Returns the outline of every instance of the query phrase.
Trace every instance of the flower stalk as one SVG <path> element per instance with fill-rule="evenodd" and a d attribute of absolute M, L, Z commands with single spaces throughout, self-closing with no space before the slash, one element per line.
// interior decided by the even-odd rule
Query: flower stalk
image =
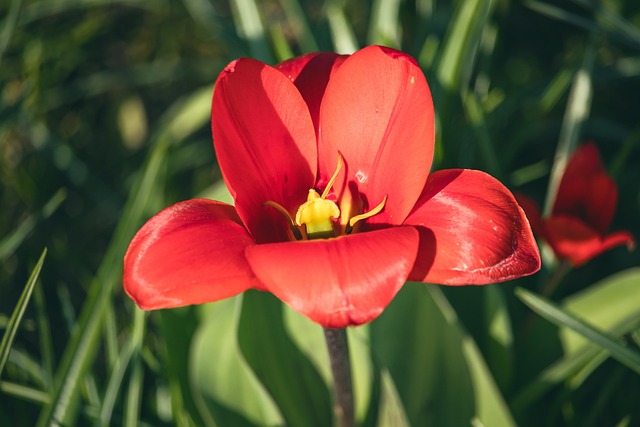
<path fill-rule="evenodd" d="M 355 427 L 355 422 L 353 393 L 348 342 L 345 328 L 336 329 L 330 328 L 324 328 L 324 332 L 330 359 L 331 368 L 334 381 L 334 402 L 333 407 L 335 427 Z"/>

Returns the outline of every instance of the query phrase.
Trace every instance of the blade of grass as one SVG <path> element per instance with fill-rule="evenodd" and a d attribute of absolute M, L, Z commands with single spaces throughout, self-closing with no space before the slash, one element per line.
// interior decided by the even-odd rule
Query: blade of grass
<path fill-rule="evenodd" d="M 609 336 L 590 326 L 572 314 L 564 310 L 547 300 L 534 294 L 522 288 L 516 288 L 515 295 L 533 310 L 541 316 L 556 325 L 567 327 L 582 335 L 593 343 L 599 346 L 609 352 L 613 358 L 634 371 L 640 374 L 640 353 L 637 352 L 621 344 Z"/>
<path fill-rule="evenodd" d="M 592 87 L 592 75 L 596 51 L 595 40 L 592 35 L 587 43 L 580 68 L 576 72 L 564 116 L 555 155 L 543 210 L 543 217 L 549 216 L 552 210 L 560 183 L 570 155 L 573 151 L 578 141 L 583 124 L 589 115 L 591 105 Z"/>
<path fill-rule="evenodd" d="M 603 2 L 592 3 L 592 2 L 584 0 L 573 0 L 574 2 L 591 9 L 601 21 L 604 24 L 608 24 L 616 30 L 611 35 L 619 37 L 623 40 L 629 42 L 637 49 L 640 44 L 640 31 L 637 26 L 625 19 L 607 4 Z M 601 28 L 605 26 L 602 24 Z"/>
<path fill-rule="evenodd" d="M 289 23 L 293 26 L 295 38 L 304 52 L 314 52 L 319 50 L 318 45 L 312 32 L 304 11 L 298 0 L 280 0 L 280 3 Z"/>
<path fill-rule="evenodd" d="M 288 59 L 293 57 L 294 55 L 283 29 L 280 23 L 274 23 L 269 27 L 269 31 L 271 36 L 272 44 L 277 62 L 281 62 Z"/>
<path fill-rule="evenodd" d="M 236 28 L 241 38 L 245 40 L 248 44 L 251 56 L 256 59 L 266 63 L 272 63 L 273 59 L 257 4 L 254 0 L 233 0 L 231 3 Z"/>
<path fill-rule="evenodd" d="M 11 396 L 35 403 L 40 405 L 45 404 L 51 399 L 47 392 L 22 385 L 4 381 L 0 381 L 0 392 L 4 393 Z"/>
<path fill-rule="evenodd" d="M 495 3 L 488 0 L 471 0 L 458 2 L 444 38 L 439 44 L 439 55 L 435 60 L 435 67 L 432 74 L 437 77 L 432 81 L 432 93 L 434 101 L 438 107 L 437 120 L 441 123 L 450 123 L 455 112 L 454 107 L 458 97 L 467 90 L 475 63 L 482 32 L 492 12 Z M 443 125 L 436 136 L 437 140 L 436 146 L 437 148 L 436 157 L 446 162 L 450 161 L 460 153 L 466 153 L 468 150 L 462 148 L 457 140 L 450 139 L 445 151 L 444 144 L 440 143 L 448 138 L 443 130 Z M 434 39 L 430 37 L 426 40 L 434 44 Z M 455 164 L 459 164 L 458 159 Z"/>
<path fill-rule="evenodd" d="M 42 253 L 27 282 L 15 308 L 10 318 L 0 346 L 0 376 L 9 357 L 9 354 L 16 334 L 28 304 L 43 264 L 47 251 L 46 247 Z"/>
<path fill-rule="evenodd" d="M 37 315 L 37 322 L 38 334 L 40 346 L 39 346 L 42 362 L 42 368 L 46 376 L 44 376 L 45 382 L 45 389 L 49 389 L 53 378 L 54 370 L 54 353 L 53 344 L 51 338 L 51 332 L 49 318 L 47 313 L 44 293 L 41 287 L 35 287 L 34 292 L 34 296 Z"/>
<path fill-rule="evenodd" d="M 578 27 L 586 29 L 590 31 L 599 31 L 600 29 L 596 23 L 590 20 L 573 13 L 567 11 L 559 7 L 538 1 L 533 0 L 524 2 L 524 5 L 534 11 L 551 18 L 571 24 Z"/>
<path fill-rule="evenodd" d="M 166 8 L 166 2 L 162 1 L 144 0 L 59 0 L 53 1 L 45 0 L 43 1 L 30 2 L 25 7 L 20 20 L 19 24 L 23 26 L 28 24 L 36 20 L 46 18 L 74 10 L 84 10 L 108 6 L 113 7 L 120 5 L 127 7 L 135 7 L 141 9 L 152 11 L 159 11 Z"/>
<path fill-rule="evenodd" d="M 22 4 L 22 0 L 13 0 L 10 7 L 9 12 L 6 17 L 3 23 L 3 29 L 0 35 L 0 64 L 2 63 L 2 59 L 5 51 L 12 37 L 16 24 L 18 20 Z"/>
<path fill-rule="evenodd" d="M 36 226 L 40 220 L 48 218 L 61 204 L 66 199 L 66 190 L 63 188 L 57 191 L 47 202 L 43 207 L 39 213 L 28 217 L 11 233 L 0 241 L 0 261 L 5 259 L 15 252 L 15 251 Z"/>
<path fill-rule="evenodd" d="M 129 386 L 127 390 L 127 398 L 125 403 L 125 407 L 123 423 L 124 427 L 135 427 L 139 426 L 141 403 L 142 388 L 144 376 L 144 373 L 141 354 L 134 356 Z"/>
<path fill-rule="evenodd" d="M 343 8 L 343 3 L 339 0 L 329 0 L 326 5 L 326 15 L 329 23 L 331 36 L 333 41 L 335 52 L 341 54 L 351 54 L 358 50 L 358 44 L 353 30 L 345 16 Z"/>
<path fill-rule="evenodd" d="M 457 92 L 461 86 L 461 82 L 464 73 L 471 70 L 474 56 L 481 39 L 480 35 L 490 15 L 492 8 L 492 2 L 487 0 L 460 1 L 446 33 L 442 54 L 436 73 L 440 84 L 445 91 L 451 93 Z"/>
<path fill-rule="evenodd" d="M 146 316 L 145 312 L 135 307 L 133 331 L 123 349 L 119 354 L 112 371 L 102 403 L 99 419 L 97 420 L 96 425 L 103 426 L 107 426 L 111 425 L 111 419 L 116 400 L 121 393 L 121 386 L 126 371 L 134 355 L 139 356 L 141 350 L 144 333 Z"/>
<path fill-rule="evenodd" d="M 552 109 L 556 106 L 559 101 L 568 89 L 574 73 L 570 70 L 564 67 L 553 79 L 539 98 L 538 107 L 541 113 L 545 114 L 549 114 Z"/>
<path fill-rule="evenodd" d="M 398 20 L 399 14 L 400 0 L 375 0 L 372 6 L 372 14 L 370 22 L 368 38 L 369 44 L 378 44 L 400 49 L 401 33 Z"/>
<path fill-rule="evenodd" d="M 626 44 L 637 49 L 640 45 L 640 31 L 632 24 L 603 3 L 597 4 L 581 0 L 575 0 L 573 1 L 591 10 L 597 19 L 596 21 L 588 19 L 559 7 L 538 1 L 532 0 L 524 3 L 525 6 L 541 14 L 549 17 L 595 33 L 601 33 L 607 37 Z"/>
<path fill-rule="evenodd" d="M 204 28 L 210 28 L 216 24 L 216 12 L 214 7 L 210 1 L 206 0 L 181 0 L 193 20 Z"/>
<path fill-rule="evenodd" d="M 490 174 L 500 180 L 504 178 L 502 168 L 498 160 L 499 156 L 497 154 L 486 122 L 484 110 L 477 97 L 476 93 L 472 91 L 464 91 L 463 100 L 463 106 L 467 117 L 473 128 L 484 164 L 485 170 Z"/>
<path fill-rule="evenodd" d="M 105 357 L 108 369 L 113 370 L 121 352 L 118 345 L 116 320 L 113 305 L 109 305 L 106 310 L 104 325 L 104 337 Z"/>

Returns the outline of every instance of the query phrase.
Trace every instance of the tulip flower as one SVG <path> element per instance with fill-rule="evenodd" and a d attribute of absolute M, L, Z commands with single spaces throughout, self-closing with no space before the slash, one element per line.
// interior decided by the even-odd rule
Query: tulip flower
<path fill-rule="evenodd" d="M 247 57 L 232 62 L 218 75 L 212 101 L 212 129 L 215 152 L 225 182 L 234 200 L 234 206 L 211 200 L 189 200 L 170 206 L 149 220 L 134 237 L 124 259 L 124 289 L 142 309 L 160 309 L 216 301 L 252 289 L 270 292 L 291 307 L 324 327 L 339 328 L 366 323 L 378 317 L 407 280 L 447 285 L 486 284 L 508 280 L 537 272 L 541 259 L 527 219 L 511 193 L 499 181 L 480 171 L 459 169 L 430 172 L 434 149 L 434 114 L 430 92 L 424 75 L 413 58 L 387 47 L 369 46 L 349 56 L 320 52 L 296 58 L 273 67 Z"/>
<path fill-rule="evenodd" d="M 597 147 L 591 142 L 578 147 L 569 160 L 560 182 L 551 214 L 548 218 L 542 218 L 538 207 L 531 199 L 519 195 L 518 200 L 527 213 L 535 233 L 548 243 L 558 258 L 569 262 L 572 266 L 576 267 L 584 264 L 605 251 L 619 245 L 626 244 L 630 250 L 634 247 L 634 239 L 630 233 L 623 231 L 607 234 L 615 211 L 617 200 L 617 188 L 615 183 L 607 174 L 603 167 Z"/>

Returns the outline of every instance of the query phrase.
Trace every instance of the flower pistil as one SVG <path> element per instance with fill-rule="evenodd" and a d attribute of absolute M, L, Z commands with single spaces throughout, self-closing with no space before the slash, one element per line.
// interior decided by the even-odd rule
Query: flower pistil
<path fill-rule="evenodd" d="M 310 189 L 308 194 L 307 201 L 300 205 L 296 213 L 295 221 L 284 207 L 277 203 L 272 201 L 265 202 L 264 205 L 270 206 L 275 208 L 286 217 L 294 236 L 297 240 L 306 239 L 321 239 L 335 237 L 341 233 L 336 230 L 336 226 L 334 220 L 340 218 L 340 209 L 334 201 L 326 199 L 337 177 L 343 166 L 344 160 L 340 153 L 338 159 L 338 165 L 321 196 L 315 189 Z M 373 209 L 368 212 L 356 215 L 350 218 L 344 226 L 344 234 L 351 234 L 356 223 L 375 215 L 381 212 L 385 205 L 388 196 L 385 196 L 382 202 Z"/>

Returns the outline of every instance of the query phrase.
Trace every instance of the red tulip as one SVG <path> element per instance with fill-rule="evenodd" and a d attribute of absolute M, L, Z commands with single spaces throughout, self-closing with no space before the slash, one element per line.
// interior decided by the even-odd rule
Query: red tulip
<path fill-rule="evenodd" d="M 247 58 L 231 62 L 217 79 L 212 105 L 212 127 L 215 149 L 222 174 L 235 202 L 235 207 L 211 200 L 189 200 L 173 205 L 153 217 L 135 236 L 124 258 L 124 288 L 142 309 L 168 308 L 219 300 L 252 288 L 271 292 L 294 309 L 325 327 L 335 328 L 366 323 L 377 317 L 407 280 L 450 285 L 495 283 L 534 273 L 540 268 L 539 254 L 528 221 L 511 193 L 499 182 L 483 172 L 458 169 L 429 173 L 434 149 L 434 117 L 430 92 L 423 74 L 413 58 L 391 49 L 371 45 L 348 57 L 324 52 L 299 57 L 274 67 Z"/>
<path fill-rule="evenodd" d="M 625 231 L 607 234 L 613 217 L 617 201 L 617 188 L 615 183 L 605 172 L 596 146 L 590 142 L 579 147 L 571 157 L 561 180 L 551 214 L 548 218 L 542 218 L 539 209 L 533 201 L 523 196 L 518 196 L 518 200 L 526 212 L 536 233 L 549 244 L 558 258 L 566 260 L 573 266 L 580 266 L 605 251 L 625 243 L 631 250 L 635 244 L 631 234 Z"/>

